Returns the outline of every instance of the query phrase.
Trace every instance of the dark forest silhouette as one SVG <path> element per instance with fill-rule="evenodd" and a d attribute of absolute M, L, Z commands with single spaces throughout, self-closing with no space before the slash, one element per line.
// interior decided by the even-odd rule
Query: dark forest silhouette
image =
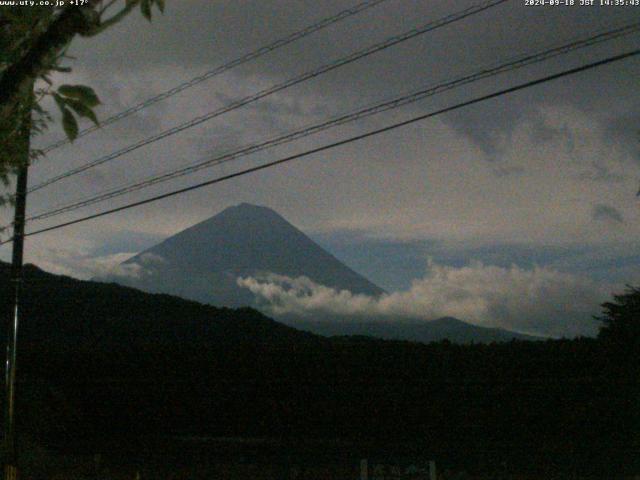
<path fill-rule="evenodd" d="M 429 344 L 379 340 L 367 337 L 320 337 L 284 326 L 251 309 L 221 309 L 165 295 L 153 295 L 113 284 L 81 281 L 49 274 L 29 265 L 26 270 L 24 322 L 20 333 L 19 392 L 21 430 L 47 448 L 64 452 L 90 452 L 139 447 L 143 439 L 179 436 L 266 438 L 285 444 L 290 455 L 321 454 L 320 443 L 344 442 L 340 453 L 406 455 L 414 451 L 471 470 L 507 463 L 522 471 L 561 470 L 596 473 L 633 470 L 638 446 L 638 311 L 640 291 L 633 289 L 604 305 L 600 338 L 458 345 L 446 341 Z M 1 264 L 0 299 L 7 300 L 7 264 Z"/>

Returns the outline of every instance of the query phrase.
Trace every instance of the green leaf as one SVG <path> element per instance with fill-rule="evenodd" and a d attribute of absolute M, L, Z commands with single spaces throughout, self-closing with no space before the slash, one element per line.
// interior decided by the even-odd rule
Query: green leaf
<path fill-rule="evenodd" d="M 53 97 L 61 112 L 65 109 L 65 105 L 66 103 L 64 98 L 58 94 L 57 93 L 53 93 Z"/>
<path fill-rule="evenodd" d="M 142 0 L 141 3 L 141 11 L 142 15 L 150 21 L 152 16 L 151 11 L 151 4 L 150 0 Z"/>
<path fill-rule="evenodd" d="M 72 99 L 68 99 L 66 102 L 68 106 L 74 110 L 76 114 L 82 117 L 90 119 L 95 125 L 99 125 L 98 119 L 92 109 L 80 102 L 76 100 Z"/>
<path fill-rule="evenodd" d="M 100 104 L 100 100 L 92 88 L 82 85 L 63 85 L 58 88 L 58 92 L 66 97 L 69 97 L 78 100 L 84 104 L 89 107 L 94 107 Z"/>
<path fill-rule="evenodd" d="M 62 110 L 63 116 L 62 120 L 63 128 L 66 134 L 70 141 L 74 141 L 77 137 L 78 133 L 78 126 L 77 122 L 75 118 L 69 109 L 66 108 Z"/>
<path fill-rule="evenodd" d="M 164 13 L 165 5 L 165 0 L 155 0 L 156 3 L 158 8 L 161 13 Z"/>

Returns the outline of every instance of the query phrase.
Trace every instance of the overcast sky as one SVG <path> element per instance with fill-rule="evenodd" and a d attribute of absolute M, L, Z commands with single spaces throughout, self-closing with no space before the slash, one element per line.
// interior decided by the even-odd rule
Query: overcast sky
<path fill-rule="evenodd" d="M 471 284 L 495 284 L 500 293 L 481 293 L 506 306 L 498 316 L 464 311 L 469 321 L 555 335 L 595 332 L 589 316 L 598 312 L 598 304 L 626 284 L 640 284 L 640 206 L 636 197 L 640 181 L 640 61 L 635 58 L 492 100 L 365 140 L 161 202 L 30 238 L 26 245 L 26 259 L 48 270 L 86 278 L 157 242 L 240 201 L 270 206 L 354 268 L 389 291 L 409 291 L 435 278 L 467 292 L 478 292 Z M 60 204 L 285 132 L 490 65 L 640 19 L 640 7 L 526 6 L 524 0 L 515 0 L 381 52 L 139 150 L 100 167 L 38 191 L 29 197 L 29 214 Z M 97 38 L 75 40 L 71 49 L 73 73 L 57 79 L 61 82 L 93 86 L 104 103 L 97 111 L 102 118 L 356 3 L 344 0 L 245 0 L 241 1 L 175 0 L 149 24 L 137 13 Z M 471 5 L 467 0 L 389 0 L 374 8 L 199 85 L 50 154 L 31 169 L 31 185 L 148 136 L 379 41 Z M 28 231 L 68 220 L 317 146 L 558 71 L 640 47 L 640 35 L 636 34 L 474 84 L 377 116 L 121 198 L 28 226 Z M 535 318 L 517 324 L 527 304 L 511 308 L 508 284 L 519 276 L 511 296 L 540 295 L 552 303 Z M 42 146 L 61 137 L 59 124 L 35 142 Z M 11 249 L 4 245 L 0 257 L 8 260 Z M 572 294 L 583 305 L 573 306 Z"/>

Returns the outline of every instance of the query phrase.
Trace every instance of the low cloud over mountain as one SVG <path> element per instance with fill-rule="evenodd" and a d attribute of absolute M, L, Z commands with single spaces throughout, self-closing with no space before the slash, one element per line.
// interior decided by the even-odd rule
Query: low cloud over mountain
<path fill-rule="evenodd" d="M 295 315 L 305 317 L 317 315 L 327 315 L 331 318 L 341 317 L 352 320 L 376 318 L 382 322 L 397 319 L 431 320 L 447 316 L 461 318 L 478 325 L 503 328 L 525 333 L 549 336 L 572 336 L 595 333 L 597 325 L 591 316 L 598 311 L 598 305 L 607 298 L 608 292 L 588 279 L 546 268 L 523 269 L 514 265 L 509 268 L 474 263 L 466 267 L 457 268 L 430 263 L 427 274 L 421 279 L 414 280 L 410 289 L 377 297 L 340 290 L 319 284 L 306 277 L 294 278 L 273 274 L 239 278 L 238 285 L 248 289 L 262 301 L 263 308 L 275 315 Z"/>
<path fill-rule="evenodd" d="M 255 304 L 254 295 L 237 285 L 237 277 L 250 277 L 267 273 L 293 277 L 305 276 L 320 284 L 333 288 L 374 297 L 383 293 L 383 290 L 342 263 L 271 209 L 247 204 L 242 204 L 230 208 L 169 238 L 122 263 L 109 275 L 98 277 L 103 280 L 110 280 L 150 292 L 169 293 L 195 300 L 220 306 L 237 307 Z"/>
<path fill-rule="evenodd" d="M 421 329 L 426 322 L 445 317 L 454 317 L 480 326 L 504 329 L 534 335 L 559 337 L 596 334 L 597 324 L 592 317 L 599 312 L 599 305 L 611 294 L 611 289 L 584 276 L 564 272 L 550 266 L 493 265 L 479 262 L 456 266 L 430 261 L 422 278 L 414 279 L 409 287 L 392 293 L 386 292 L 344 264 L 271 209 L 241 203 L 173 236 L 118 265 L 110 274 L 101 278 L 151 292 L 168 293 L 214 305 L 236 307 L 250 305 L 289 323 L 319 321 L 340 324 L 360 322 L 416 322 Z"/>

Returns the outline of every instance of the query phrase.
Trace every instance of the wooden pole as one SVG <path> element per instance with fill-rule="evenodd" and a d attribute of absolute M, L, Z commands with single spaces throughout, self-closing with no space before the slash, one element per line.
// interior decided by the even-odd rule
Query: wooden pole
<path fill-rule="evenodd" d="M 429 476 L 430 480 L 437 480 L 437 477 L 436 464 L 434 460 L 430 460 L 432 461 L 429 461 Z"/>
<path fill-rule="evenodd" d="M 368 463 L 367 459 L 362 459 L 360 462 L 360 480 L 368 480 Z"/>
<path fill-rule="evenodd" d="M 11 286 L 12 290 L 10 316 L 8 320 L 5 374 L 4 427 L 4 480 L 16 480 L 18 475 L 17 462 L 18 461 L 15 416 L 15 396 L 17 361 L 17 349 L 18 329 L 20 318 L 21 299 L 23 276 L 24 231 L 26 204 L 31 125 L 31 108 L 27 108 L 24 123 L 20 135 L 24 142 L 24 158 L 18 170 L 16 186 L 13 235 L 11 274 Z"/>

